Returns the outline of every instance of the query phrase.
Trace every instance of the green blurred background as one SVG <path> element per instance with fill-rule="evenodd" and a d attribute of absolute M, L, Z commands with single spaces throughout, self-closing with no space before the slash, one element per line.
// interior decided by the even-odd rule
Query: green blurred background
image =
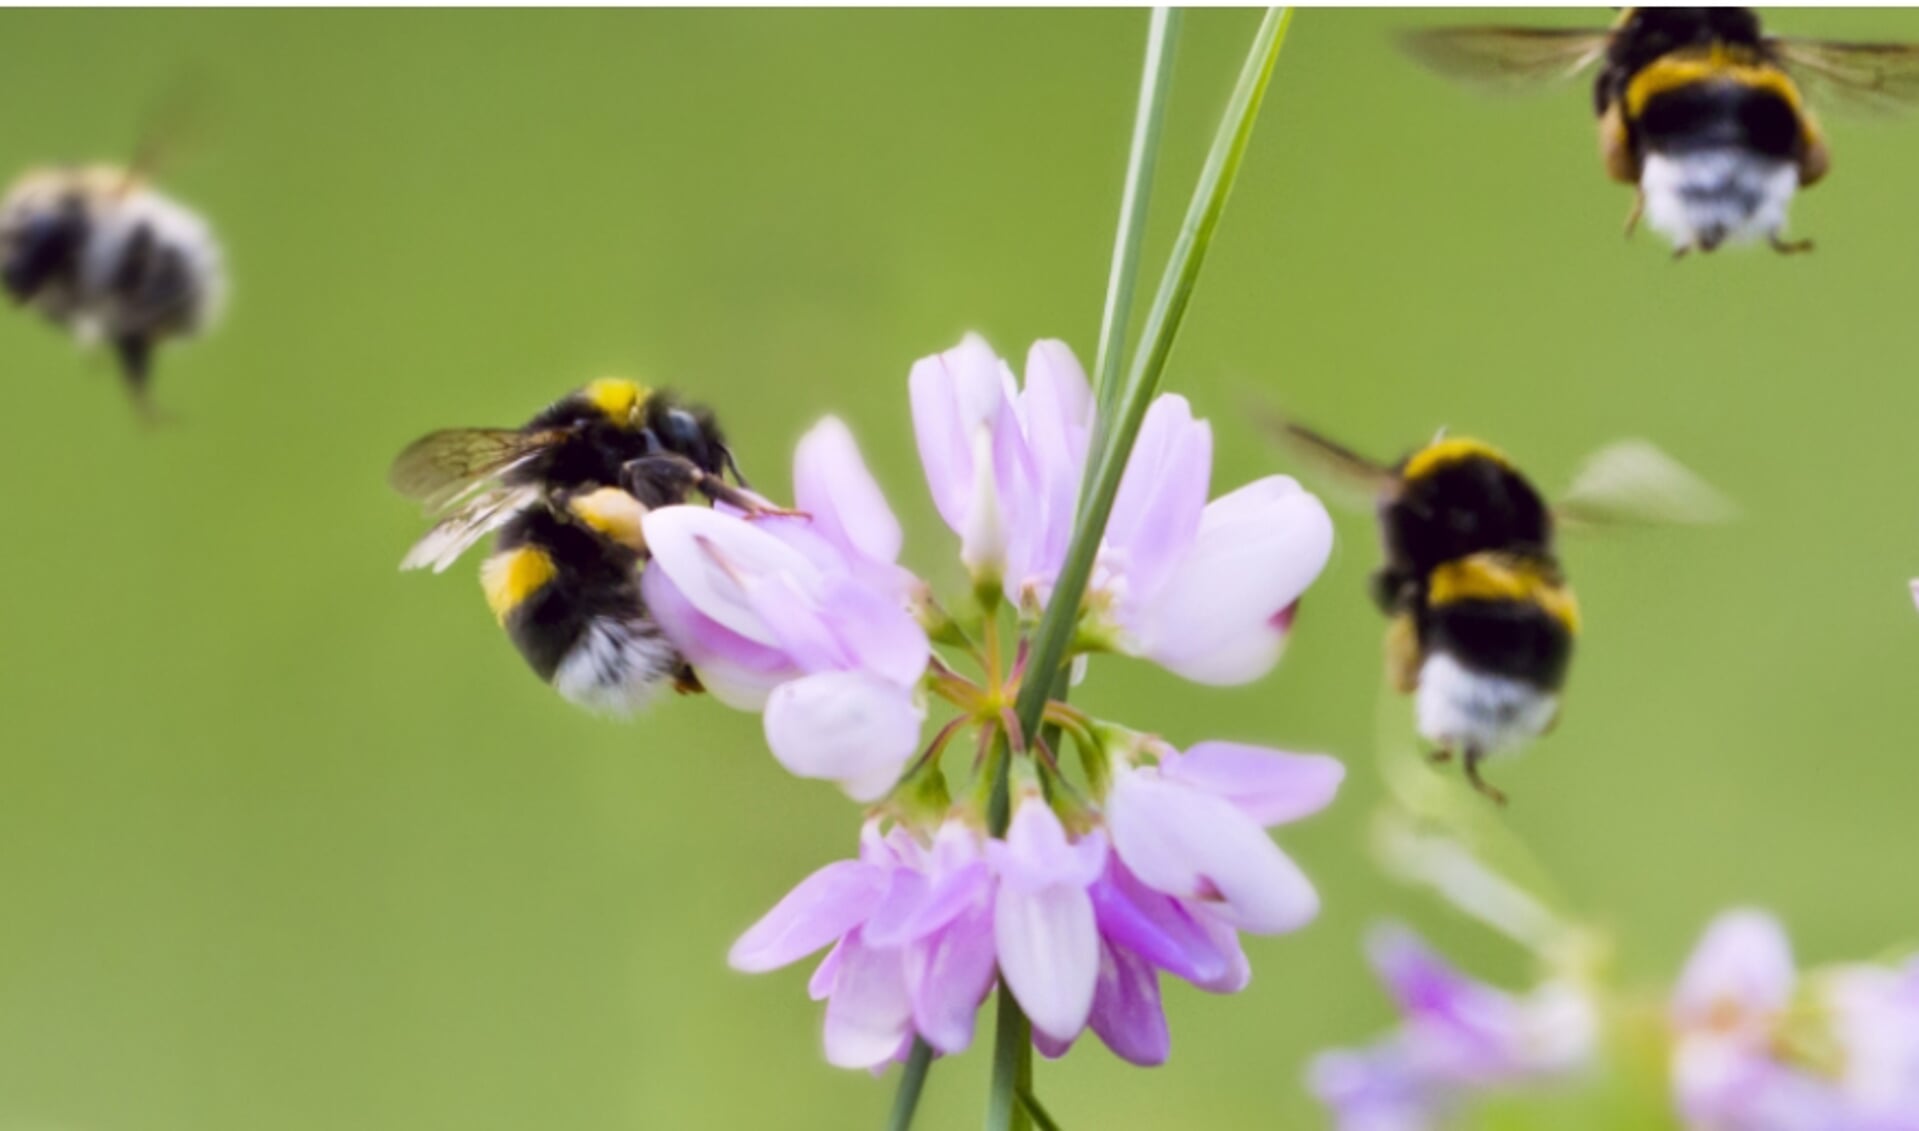
<path fill-rule="evenodd" d="M 512 423 L 583 379 L 618 371 L 688 388 L 720 409 L 760 486 L 783 496 L 791 441 L 824 412 L 848 417 L 908 523 L 914 562 L 951 580 L 953 548 L 919 484 L 903 382 L 910 362 L 976 327 L 1016 360 L 1041 335 L 1092 354 L 1146 17 L 1141 12 L 4 13 L 0 65 L 11 89 L 0 167 L 127 154 L 146 108 L 187 72 L 214 79 L 213 128 L 168 183 L 216 221 L 236 277 L 228 325 L 162 357 L 158 394 L 176 426 L 138 428 L 106 364 L 24 316 L 0 320 L 0 402 L 11 491 L 0 633 L 0 1131 L 257 1131 L 878 1126 L 891 1084 L 824 1066 L 803 970 L 747 979 L 723 964 L 730 939 L 808 870 L 852 848 L 857 811 L 829 788 L 786 778 L 763 750 L 756 718 L 684 699 L 626 725 L 580 715 L 530 677 L 488 618 L 469 564 L 438 580 L 394 569 L 422 522 L 382 481 L 391 454 L 434 426 Z M 1758 250 L 1674 264 L 1650 236 L 1618 238 L 1630 194 L 1600 175 L 1584 87 L 1495 101 L 1418 72 L 1393 49 L 1393 29 L 1435 15 L 1311 12 L 1299 17 L 1168 378 L 1216 422 L 1222 488 L 1281 464 L 1240 408 L 1257 391 L 1367 449 L 1390 455 L 1446 425 L 1497 440 L 1552 485 L 1610 438 L 1649 435 L 1737 497 L 1747 515 L 1736 527 L 1586 540 L 1566 547 L 1590 624 L 1562 729 L 1498 779 L 1516 798 L 1508 817 L 1592 919 L 1618 933 L 1621 977 L 1648 986 L 1669 975 L 1716 908 L 1753 900 L 1783 912 L 1809 962 L 1870 953 L 1913 936 L 1919 634 L 1905 580 L 1919 569 L 1912 452 L 1919 124 L 1830 122 L 1836 172 L 1794 212 L 1819 252 L 1789 261 Z M 1361 594 L 1374 557 L 1367 517 L 1353 514 L 1280 670 L 1254 687 L 1209 691 L 1126 661 L 1098 664 L 1082 699 L 1182 740 L 1221 735 L 1339 753 L 1355 770 L 1334 810 L 1281 836 L 1323 888 L 1325 915 L 1299 936 L 1251 941 L 1257 981 L 1236 999 L 1171 988 L 1173 1062 L 1147 1074 L 1089 1044 L 1039 1078 L 1066 1127 L 1317 1126 L 1297 1073 L 1313 1048 L 1367 1038 L 1389 1015 L 1356 947 L 1368 923 L 1409 916 L 1487 977 L 1524 982 L 1526 956 L 1379 878 L 1367 855 L 1381 625 Z M 1257 16 L 1207 11 L 1186 21 L 1149 262 L 1158 264 Z M 988 1058 L 983 1047 L 933 1072 L 922 1127 L 976 1127 Z M 1784 31 L 1919 39 L 1919 14 L 1789 12 Z M 1578 1099 L 1482 1120 L 1488 1126 L 1645 1126 Z"/>

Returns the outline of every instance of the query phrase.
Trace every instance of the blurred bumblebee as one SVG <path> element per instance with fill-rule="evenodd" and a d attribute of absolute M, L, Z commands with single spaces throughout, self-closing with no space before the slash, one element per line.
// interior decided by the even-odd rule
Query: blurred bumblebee
<path fill-rule="evenodd" d="M 157 139 L 177 136 L 185 103 L 177 97 L 169 102 L 163 129 L 152 129 L 132 164 L 36 168 L 19 177 L 0 200 L 0 283 L 15 304 L 34 309 L 87 344 L 103 340 L 113 347 L 127 389 L 143 412 L 149 410 L 148 389 L 156 347 L 164 341 L 196 335 L 213 325 L 227 294 L 222 250 L 204 217 L 153 187 L 149 177 L 164 147 Z"/>
<path fill-rule="evenodd" d="M 1367 489 L 1375 500 L 1384 561 L 1371 577 L 1372 600 L 1387 617 L 1386 672 L 1393 689 L 1414 696 L 1417 728 L 1439 762 L 1458 755 L 1473 788 L 1503 803 L 1504 796 L 1482 779 L 1481 765 L 1494 756 L 1515 751 L 1554 726 L 1581 622 L 1579 606 L 1556 555 L 1556 526 L 1561 522 L 1585 524 L 1637 522 L 1684 523 L 1722 520 L 1731 512 L 1728 504 L 1697 478 L 1644 441 L 1624 441 L 1595 454 L 1562 501 L 1553 507 L 1502 452 L 1474 439 L 1442 437 L 1390 465 L 1373 461 L 1296 423 L 1280 422 L 1281 435 L 1295 448 Z"/>
<path fill-rule="evenodd" d="M 1788 208 L 1796 191 L 1822 180 L 1831 165 L 1827 141 L 1802 92 L 1802 83 L 1823 95 L 1881 109 L 1919 100 L 1919 45 L 1839 43 L 1767 36 L 1751 8 L 1627 8 L 1609 30 L 1496 27 L 1439 28 L 1416 32 L 1408 42 L 1415 54 L 1439 70 L 1462 77 L 1520 82 L 1569 78 L 1595 65 L 1594 101 L 1603 166 L 1612 179 L 1637 187 L 1637 199 L 1626 224 L 1629 235 L 1641 216 L 1672 243 L 1677 256 L 1763 238 L 1781 253 L 1809 250 L 1811 241 L 1785 239 Z"/>
<path fill-rule="evenodd" d="M 495 549 L 482 566 L 481 579 L 488 605 L 531 668 L 568 700 L 591 709 L 624 714 L 644 705 L 666 684 L 697 691 L 692 673 L 649 616 L 639 583 L 647 552 L 640 522 L 648 509 L 684 502 L 696 492 L 753 513 L 775 513 L 763 500 L 724 478 L 741 476 L 712 413 L 626 380 L 602 379 L 569 394 L 519 428 L 450 429 L 431 433 L 404 449 L 391 468 L 390 483 L 400 493 L 421 503 L 438 521 L 406 556 L 400 568 L 443 571 L 479 540 L 497 531 Z"/>

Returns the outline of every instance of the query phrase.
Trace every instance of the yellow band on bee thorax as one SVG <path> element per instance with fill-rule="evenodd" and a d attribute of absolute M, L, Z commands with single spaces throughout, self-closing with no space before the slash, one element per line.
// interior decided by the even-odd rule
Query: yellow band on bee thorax
<path fill-rule="evenodd" d="M 1504 467 L 1510 464 L 1502 452 L 1485 443 L 1467 437 L 1440 439 L 1416 452 L 1407 459 L 1401 472 L 1402 479 L 1415 480 L 1447 466 L 1475 459 L 1484 459 Z"/>

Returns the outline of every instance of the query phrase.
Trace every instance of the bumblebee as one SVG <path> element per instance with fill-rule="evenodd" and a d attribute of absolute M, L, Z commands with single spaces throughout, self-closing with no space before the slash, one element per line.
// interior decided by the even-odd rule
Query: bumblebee
<path fill-rule="evenodd" d="M 90 166 L 33 170 L 14 183 L 0 203 L 0 282 L 13 302 L 36 310 L 86 343 L 104 339 L 115 351 L 124 382 L 136 405 L 146 412 L 153 355 L 160 342 L 198 334 L 217 320 L 227 290 L 221 250 L 207 222 L 197 213 L 149 185 L 138 168 Z"/>
<path fill-rule="evenodd" d="M 1294 447 L 1368 489 L 1374 497 L 1384 560 L 1370 578 L 1372 600 L 1389 619 L 1386 646 L 1387 680 L 1399 693 L 1413 695 L 1417 730 L 1441 763 L 1457 755 L 1473 788 L 1503 804 L 1504 796 L 1483 779 L 1480 768 L 1490 758 L 1518 750 L 1554 726 L 1581 623 L 1578 603 L 1556 555 L 1556 528 L 1562 521 L 1584 524 L 1627 521 L 1700 522 L 1726 518 L 1729 508 L 1709 488 L 1649 445 L 1635 441 L 1615 445 L 1594 456 L 1560 504 L 1552 506 L 1501 451 L 1474 439 L 1441 437 L 1391 465 L 1375 462 L 1302 426 L 1281 421 L 1282 434 Z"/>
<path fill-rule="evenodd" d="M 1415 54 L 1442 71 L 1473 78 L 1518 81 L 1567 78 L 1596 65 L 1593 95 L 1602 159 L 1607 175 L 1638 190 L 1626 227 L 1629 236 L 1641 217 L 1672 242 L 1676 256 L 1762 239 L 1783 254 L 1811 249 L 1811 241 L 1785 239 L 1789 205 L 1797 191 L 1821 181 L 1831 165 L 1828 143 L 1802 92 L 1802 83 L 1832 97 L 1883 107 L 1919 99 L 1919 45 L 1851 44 L 1766 36 L 1751 8 L 1628 8 L 1605 30 L 1476 27 L 1432 29 L 1413 34 L 1409 42 Z"/>
<path fill-rule="evenodd" d="M 649 616 L 639 583 L 647 552 L 640 522 L 649 508 L 678 504 L 698 493 L 752 513 L 778 513 L 746 488 L 713 414 L 627 380 L 603 379 L 565 396 L 518 429 L 455 429 L 433 432 L 404 449 L 389 476 L 395 490 L 422 503 L 438 521 L 404 558 L 401 568 L 443 571 L 480 539 L 497 532 L 494 550 L 482 567 L 480 580 L 490 609 L 535 673 L 575 704 L 610 713 L 628 713 L 645 704 L 666 684 L 697 691 L 692 673 Z"/>

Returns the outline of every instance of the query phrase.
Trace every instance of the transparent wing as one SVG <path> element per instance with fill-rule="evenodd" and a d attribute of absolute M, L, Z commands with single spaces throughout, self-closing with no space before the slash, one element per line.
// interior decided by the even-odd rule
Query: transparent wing
<path fill-rule="evenodd" d="M 1809 98 L 1819 105 L 1882 114 L 1919 106 L 1919 43 L 1847 43 L 1791 38 L 1773 38 L 1766 43 L 1773 56 L 1804 87 Z"/>
<path fill-rule="evenodd" d="M 155 177 L 193 151 L 204 147 L 211 132 L 214 84 L 210 75 L 199 69 L 177 76 L 146 108 L 127 167 L 122 192 Z"/>
<path fill-rule="evenodd" d="M 1267 408 L 1255 406 L 1264 426 L 1285 449 L 1299 460 L 1308 472 L 1328 481 L 1337 500 L 1354 510 L 1371 510 L 1381 497 L 1398 490 L 1399 478 L 1392 467 L 1368 458 L 1308 427 Z"/>
<path fill-rule="evenodd" d="M 429 568 L 436 573 L 444 572 L 469 548 L 501 526 L 522 510 L 539 502 L 543 494 L 537 486 L 525 485 L 515 487 L 495 486 L 470 494 L 467 500 L 440 521 L 408 551 L 400 566 L 403 571 Z"/>
<path fill-rule="evenodd" d="M 539 501 L 543 493 L 537 485 L 509 485 L 500 480 L 565 435 L 560 431 L 529 432 L 511 429 L 453 429 L 432 433 L 412 443 L 396 459 L 389 474 L 389 483 L 399 493 L 418 502 L 438 521 L 403 558 L 401 570 L 428 568 L 441 573 L 474 544 L 498 528 L 520 510 Z"/>
<path fill-rule="evenodd" d="M 1470 82 L 1511 88 L 1542 87 L 1571 79 L 1602 59 L 1611 36 L 1610 30 L 1556 29 L 1494 26 L 1467 26 L 1423 29 L 1404 34 L 1402 44 L 1413 57 L 1440 74 Z"/>
<path fill-rule="evenodd" d="M 400 494 L 423 504 L 431 513 L 462 505 L 467 495 L 532 458 L 565 434 L 556 430 L 532 432 L 516 429 L 450 429 L 430 433 L 405 448 L 395 460 L 389 472 L 389 484 Z"/>
<path fill-rule="evenodd" d="M 1590 457 L 1556 507 L 1556 516 L 1570 528 L 1633 525 L 1701 525 L 1728 522 L 1737 516 L 1737 508 L 1726 496 L 1653 444 L 1642 439 L 1628 439 L 1604 447 Z"/>

